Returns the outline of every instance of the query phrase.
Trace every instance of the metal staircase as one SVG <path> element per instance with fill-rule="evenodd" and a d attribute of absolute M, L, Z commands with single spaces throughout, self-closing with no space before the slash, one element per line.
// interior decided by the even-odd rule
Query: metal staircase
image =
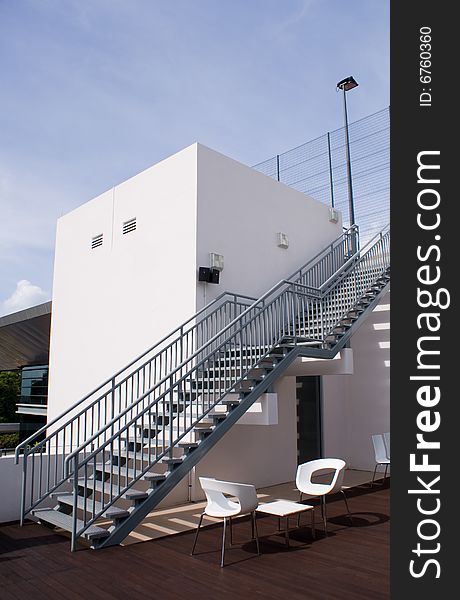
<path fill-rule="evenodd" d="M 374 307 L 390 279 L 390 235 L 388 226 L 359 251 L 358 230 L 353 227 L 288 278 L 280 282 L 259 299 L 228 293 L 222 295 L 129 365 L 16 448 L 16 462 L 23 454 L 22 521 L 29 512 L 45 524 L 61 527 L 72 532 L 72 550 L 76 549 L 77 540 L 83 536 L 96 548 L 120 543 L 184 477 L 298 356 L 332 358 L 346 343 L 365 314 Z M 41 504 L 54 497 L 55 507 L 43 508 Z"/>

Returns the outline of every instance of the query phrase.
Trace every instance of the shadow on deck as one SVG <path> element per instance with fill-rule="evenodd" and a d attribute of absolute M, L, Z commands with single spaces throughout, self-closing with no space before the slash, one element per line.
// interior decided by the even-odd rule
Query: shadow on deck
<path fill-rule="evenodd" d="M 250 536 L 250 526 L 247 518 L 234 523 L 234 546 L 226 552 L 227 567 L 220 569 L 219 558 L 222 528 L 217 524 L 207 527 L 200 536 L 196 556 L 190 556 L 194 532 L 189 531 L 151 541 L 97 551 L 70 552 L 68 539 L 30 521 L 22 529 L 16 524 L 0 525 L 0 586 L 2 600 L 79 599 L 90 597 L 95 600 L 123 599 L 129 600 L 140 595 L 161 600 L 177 600 L 178 596 L 191 600 L 260 598 L 290 600 L 366 600 L 389 599 L 389 485 L 352 488 L 347 493 L 353 518 L 353 528 L 349 524 L 344 504 L 339 497 L 330 499 L 328 506 L 328 537 L 323 534 L 321 524 L 317 522 L 317 537 L 313 541 L 307 519 L 305 526 L 291 532 L 291 546 L 287 549 L 282 535 L 273 535 L 277 527 L 277 519 L 263 516 L 258 519 L 262 555 L 258 558 L 254 542 L 247 541 Z"/>

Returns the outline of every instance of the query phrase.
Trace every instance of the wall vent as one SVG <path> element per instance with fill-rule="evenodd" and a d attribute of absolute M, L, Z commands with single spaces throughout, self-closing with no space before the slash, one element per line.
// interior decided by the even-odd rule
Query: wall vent
<path fill-rule="evenodd" d="M 103 245 L 103 234 L 100 234 L 92 238 L 91 243 L 91 248 L 94 249 Z"/>
<path fill-rule="evenodd" d="M 136 230 L 136 218 L 133 218 L 123 223 L 123 234 L 126 234 L 132 232 Z"/>

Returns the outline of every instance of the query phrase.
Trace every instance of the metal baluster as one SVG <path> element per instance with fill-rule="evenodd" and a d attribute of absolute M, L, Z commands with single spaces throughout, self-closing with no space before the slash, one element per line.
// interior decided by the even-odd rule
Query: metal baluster
<path fill-rule="evenodd" d="M 66 435 L 67 425 L 66 425 L 63 430 L 63 436 L 62 434 L 63 442 L 63 447 L 62 466 L 61 479 L 64 479 L 65 473 L 65 468 L 66 448 Z M 86 440 L 86 435 L 85 438 Z"/>
<path fill-rule="evenodd" d="M 72 526 L 71 549 L 72 552 L 76 551 L 77 533 L 77 499 L 78 493 L 78 471 L 79 457 L 78 452 L 74 458 L 73 488 L 73 503 Z"/>
<path fill-rule="evenodd" d="M 43 452 L 40 451 L 39 454 L 39 498 L 41 498 L 42 494 L 42 460 Z M 57 454 L 56 456 L 56 463 L 57 461 Z"/>
<path fill-rule="evenodd" d="M 24 523 L 26 499 L 27 470 L 28 462 L 28 457 L 29 455 L 27 450 L 27 446 L 25 446 L 23 452 L 22 478 L 21 479 L 21 494 L 20 517 L 20 524 L 22 527 Z"/>
<path fill-rule="evenodd" d="M 48 444 L 47 451 L 47 488 L 49 491 L 50 487 L 51 469 L 51 444 Z M 34 460 L 33 453 L 32 454 L 32 460 Z M 32 476 L 32 486 L 33 484 L 33 474 Z M 56 446 L 57 444 L 57 438 L 56 440 Z M 56 451 L 57 453 L 57 448 Z"/>

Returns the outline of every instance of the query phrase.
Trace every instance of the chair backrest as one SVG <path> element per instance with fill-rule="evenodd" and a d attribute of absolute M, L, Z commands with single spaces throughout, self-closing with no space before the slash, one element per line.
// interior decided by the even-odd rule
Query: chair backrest
<path fill-rule="evenodd" d="M 390 460 L 390 432 L 387 432 L 383 434 L 386 451 L 387 458 Z"/>
<path fill-rule="evenodd" d="M 200 477 L 200 483 L 203 490 L 209 503 L 211 503 L 225 509 L 232 507 L 229 500 L 225 495 L 235 497 L 240 505 L 240 513 L 243 514 L 254 511 L 258 505 L 258 500 L 256 490 L 253 485 L 223 481 L 212 478 Z"/>
<path fill-rule="evenodd" d="M 331 481 L 327 484 L 321 484 L 323 494 L 333 493 L 341 488 L 345 471 L 346 463 L 344 460 L 335 458 L 324 458 L 315 460 L 299 465 L 297 469 L 296 480 L 297 488 L 308 493 L 307 488 L 310 484 L 312 487 L 312 494 L 318 493 L 314 489 L 315 484 L 312 480 L 313 475 L 319 471 L 326 470 L 334 471 Z"/>
<path fill-rule="evenodd" d="M 376 463 L 386 462 L 387 458 L 387 454 L 383 434 L 375 434 L 371 436 L 374 449 L 375 459 Z"/>

